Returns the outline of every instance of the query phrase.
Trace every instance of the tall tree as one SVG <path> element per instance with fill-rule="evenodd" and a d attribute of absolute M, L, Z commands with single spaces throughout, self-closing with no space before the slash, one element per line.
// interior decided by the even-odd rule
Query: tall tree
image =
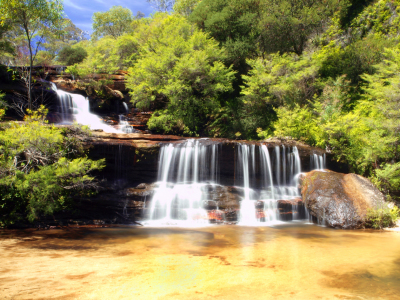
<path fill-rule="evenodd" d="M 43 40 L 46 30 L 56 30 L 63 15 L 63 6 L 61 0 L 1 0 L 0 5 L 0 21 L 2 25 L 8 22 L 21 28 L 25 34 L 25 36 L 29 50 L 29 62 L 30 66 L 28 84 L 28 105 L 31 110 L 32 108 L 32 95 L 31 91 L 32 81 L 32 68 L 36 53 Z"/>
<path fill-rule="evenodd" d="M 50 30 L 45 36 L 45 40 L 42 46 L 43 46 L 44 50 L 48 51 L 51 56 L 54 59 L 58 52 L 62 49 L 66 47 L 71 46 L 83 40 L 87 40 L 88 33 L 84 31 L 79 28 L 69 19 L 65 18 L 60 23 L 60 31 L 55 32 Z"/>
<path fill-rule="evenodd" d="M 151 4 L 153 8 L 160 12 L 166 12 L 170 11 L 173 7 L 175 2 L 175 0 L 147 0 L 147 2 Z"/>
<path fill-rule="evenodd" d="M 202 0 L 176 0 L 174 5 L 173 8 L 174 12 L 175 12 L 187 17 L 192 13 L 195 8 Z"/>
<path fill-rule="evenodd" d="M 202 0 L 195 8 L 193 12 L 190 16 L 190 20 L 196 23 L 198 27 L 207 32 L 221 44 L 228 52 L 228 64 L 233 64 L 237 70 L 244 67 L 246 58 L 254 58 L 257 51 L 257 39 L 259 34 L 256 20 L 260 20 L 260 14 L 262 7 L 260 0 Z"/>
<path fill-rule="evenodd" d="M 109 35 L 115 38 L 119 37 L 125 33 L 129 32 L 131 26 L 131 22 L 135 19 L 130 9 L 119 6 L 112 6 L 109 11 L 103 12 L 95 12 L 92 17 L 93 21 L 93 26 L 92 24 L 93 31 L 92 38 L 96 40 L 101 37 Z"/>
<path fill-rule="evenodd" d="M 259 24 L 261 36 L 260 39 L 260 48 L 262 52 L 293 52 L 298 55 L 302 54 L 311 36 L 322 32 L 325 25 L 329 19 L 337 11 L 347 8 L 348 4 L 348 0 L 327 0 L 323 1 L 307 0 L 264 0 L 263 11 L 263 18 Z"/>

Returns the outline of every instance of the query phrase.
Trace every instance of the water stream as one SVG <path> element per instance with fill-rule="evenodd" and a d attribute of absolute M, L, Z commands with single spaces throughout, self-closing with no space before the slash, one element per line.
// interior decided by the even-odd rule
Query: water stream
<path fill-rule="evenodd" d="M 157 187 L 151 200 L 149 212 L 146 224 L 153 225 L 172 225 L 195 226 L 208 224 L 210 218 L 214 220 L 214 214 L 220 216 L 215 220 L 226 219 L 219 207 L 238 199 L 238 208 L 236 212 L 229 212 L 237 215 L 236 222 L 240 225 L 252 226 L 259 225 L 271 225 L 289 219 L 287 215 L 282 217 L 278 206 L 281 201 L 291 206 L 291 220 L 309 219 L 307 212 L 299 214 L 301 198 L 298 186 L 298 177 L 302 171 L 300 156 L 297 147 L 277 146 L 269 148 L 264 144 L 235 144 L 234 186 L 230 187 L 222 185 L 219 181 L 221 169 L 221 159 L 224 155 L 221 145 L 217 142 L 207 139 L 193 139 L 177 144 L 165 144 L 161 146 L 159 157 L 158 178 Z"/>
<path fill-rule="evenodd" d="M 93 130 L 102 130 L 109 133 L 123 133 L 129 131 L 127 123 L 125 120 L 122 120 L 121 128 L 126 130 L 118 130 L 113 127 L 108 125 L 101 120 L 98 116 L 90 112 L 90 108 L 88 99 L 82 95 L 69 93 L 62 90 L 57 89 L 56 85 L 52 82 L 52 89 L 57 93 L 59 102 L 59 106 L 60 124 L 71 124 L 74 122 L 84 125 L 89 126 Z"/>

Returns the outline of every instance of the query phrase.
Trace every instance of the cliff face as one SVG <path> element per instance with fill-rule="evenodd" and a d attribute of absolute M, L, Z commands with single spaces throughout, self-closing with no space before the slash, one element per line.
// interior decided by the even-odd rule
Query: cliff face
<path fill-rule="evenodd" d="M 137 134 L 139 133 L 125 134 L 121 134 L 98 132 L 93 132 L 91 139 L 86 143 L 89 150 L 89 157 L 95 159 L 106 158 L 107 167 L 102 171 L 100 176 L 108 181 L 108 184 L 112 183 L 131 187 L 143 183 L 149 184 L 157 181 L 158 163 L 158 156 L 161 145 L 170 143 L 177 144 L 183 142 L 190 138 L 167 135 Z M 266 144 L 271 154 L 276 146 L 297 147 L 301 161 L 302 172 L 306 172 L 310 170 L 310 156 L 314 154 L 322 155 L 326 154 L 326 168 L 336 171 L 347 172 L 346 167 L 338 164 L 333 161 L 331 155 L 324 150 L 306 145 L 293 140 L 287 140 L 273 139 L 261 142 L 240 141 L 224 139 L 208 139 L 220 144 L 220 156 L 219 160 L 220 168 L 220 176 L 221 184 L 231 186 L 235 184 L 235 177 L 236 145 L 241 144 Z"/>
<path fill-rule="evenodd" d="M 99 132 L 93 132 L 92 136 L 86 143 L 88 150 L 88 156 L 92 159 L 106 158 L 106 167 L 98 175 L 99 179 L 103 181 L 103 190 L 97 195 L 91 199 L 80 199 L 80 209 L 82 218 L 106 220 L 113 223 L 128 223 L 145 218 L 148 213 L 148 207 L 155 187 L 154 183 L 158 181 L 159 155 L 162 144 L 179 144 L 185 142 L 188 138 L 166 135 L 136 134 L 118 134 Z M 238 141 L 223 139 L 207 139 L 219 145 L 219 177 L 220 189 L 210 188 L 209 197 L 213 202 L 208 203 L 205 208 L 210 210 L 210 219 L 218 223 L 220 214 L 225 214 L 225 220 L 237 221 L 240 204 L 240 194 L 244 192 L 236 188 L 239 178 L 235 178 L 237 171 L 237 144 L 261 144 L 260 142 Z M 276 146 L 297 147 L 301 162 L 302 172 L 310 171 L 310 156 L 314 154 L 325 155 L 327 168 L 343 172 L 343 167 L 335 164 L 331 160 L 330 154 L 321 149 L 311 147 L 293 140 L 272 139 L 261 143 L 266 145 L 272 154 Z M 278 208 L 283 220 L 291 220 L 293 203 L 278 200 Z M 304 215 L 304 207 L 300 198 L 296 201 L 297 213 Z M 261 178 L 255 175 L 252 179 L 255 186 Z M 271 154 L 272 163 L 274 163 L 274 158 Z"/>

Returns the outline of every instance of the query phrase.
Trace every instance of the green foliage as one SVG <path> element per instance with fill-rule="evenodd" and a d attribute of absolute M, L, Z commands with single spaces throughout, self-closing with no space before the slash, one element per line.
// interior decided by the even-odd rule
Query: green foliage
<path fill-rule="evenodd" d="M 60 50 L 57 56 L 57 60 L 61 63 L 66 65 L 69 66 L 80 63 L 86 58 L 88 54 L 84 48 L 79 46 L 74 47 L 66 46 Z"/>
<path fill-rule="evenodd" d="M 341 12 L 340 19 L 340 23 L 341 27 L 346 28 L 347 28 L 356 17 L 369 5 L 373 2 L 375 1 L 373 0 L 350 0 L 347 9 L 345 9 Z"/>
<path fill-rule="evenodd" d="M 311 145 L 314 145 L 322 147 L 324 146 L 323 132 L 318 122 L 318 118 L 314 115 L 312 110 L 307 107 L 302 108 L 296 104 L 293 108 L 281 107 L 276 109 L 278 120 L 274 125 L 275 128 L 274 135 L 280 137 L 291 137 L 296 139 L 301 140 Z M 265 133 L 259 130 L 259 137 L 267 137 Z"/>
<path fill-rule="evenodd" d="M 58 54 L 63 48 L 67 47 L 71 47 L 88 39 L 86 37 L 87 33 L 80 29 L 69 19 L 63 18 L 65 19 L 60 20 L 58 26 L 59 30 L 55 31 L 47 30 L 45 33 L 44 40 L 41 46 L 52 56 L 52 59 L 55 59 Z"/>
<path fill-rule="evenodd" d="M 138 57 L 139 45 L 136 37 L 131 35 L 124 35 L 115 39 L 111 36 L 107 36 L 96 41 L 92 41 L 86 45 L 87 56 L 81 63 L 73 65 L 67 68 L 67 72 L 82 78 L 89 77 L 99 73 L 106 74 L 112 74 L 119 70 L 125 70 L 134 65 Z M 75 47 L 81 46 L 78 43 Z M 114 47 L 109 47 L 111 43 Z"/>
<path fill-rule="evenodd" d="M 344 48 L 338 47 L 326 47 L 330 50 L 323 59 L 323 62 L 319 72 L 322 77 L 325 78 L 331 77 L 332 78 L 346 74 L 348 79 L 350 79 L 353 84 L 358 84 L 361 80 L 361 75 L 365 73 L 368 74 L 373 74 L 375 71 L 375 65 L 382 61 L 384 49 L 388 47 L 392 47 L 397 44 L 397 41 L 393 39 L 389 39 L 381 35 L 371 35 L 361 40 L 359 40 L 351 44 Z"/>
<path fill-rule="evenodd" d="M 309 39 L 321 33 L 324 25 L 335 12 L 339 12 L 347 7 L 347 1 L 333 0 L 322 1 L 306 0 L 301 1 L 295 0 L 266 0 L 263 9 L 263 18 L 260 24 L 260 30 L 262 34 L 261 39 L 261 49 L 265 52 L 293 52 L 300 56 L 306 48 Z"/>
<path fill-rule="evenodd" d="M 92 161 L 83 156 L 82 142 L 73 133 L 85 134 L 81 129 L 58 128 L 47 125 L 46 117 L 47 111 L 43 106 L 37 111 L 29 112 L 23 124 L 13 123 L 0 130 L 0 226 L 4 226 L 28 219 L 32 221 L 39 219 L 43 215 L 51 214 L 56 211 L 70 207 L 72 199 L 75 195 L 91 194 L 96 186 L 94 179 L 89 173 L 104 167 L 104 160 Z"/>
<path fill-rule="evenodd" d="M 53 65 L 53 61 L 54 57 L 50 52 L 46 51 L 39 51 L 36 56 L 36 60 L 35 65 L 40 66 L 46 66 Z"/>
<path fill-rule="evenodd" d="M 243 98 L 245 103 L 265 102 L 275 106 L 284 105 L 292 106 L 296 103 L 302 105 L 311 100 L 320 87 L 316 79 L 318 72 L 318 65 L 312 61 L 312 56 L 306 55 L 300 57 L 293 54 L 286 54 L 282 55 L 276 54 L 272 54 L 265 59 L 259 58 L 255 60 L 248 60 L 248 63 L 252 68 L 248 75 L 242 76 L 244 80 L 245 85 L 242 89 Z"/>
<path fill-rule="evenodd" d="M 373 183 L 382 191 L 389 195 L 393 192 L 398 192 L 400 189 L 400 163 L 399 162 L 392 164 L 385 164 L 381 165 L 381 168 L 375 170 L 375 172 L 372 178 Z"/>
<path fill-rule="evenodd" d="M 166 109 L 162 111 L 156 111 L 149 120 L 147 124 L 148 128 L 156 133 L 175 134 L 187 136 L 191 136 L 196 133 L 191 132 L 187 126 L 185 126 L 182 120 L 177 120 L 175 116 L 170 114 Z"/>
<path fill-rule="evenodd" d="M 0 56 L 9 56 L 14 54 L 15 52 L 15 50 L 10 39 L 7 37 L 7 33 L 10 31 L 11 27 L 9 24 L 5 23 L 4 24 L 0 24 Z"/>
<path fill-rule="evenodd" d="M 219 48 L 216 42 L 187 22 L 185 18 L 178 15 L 156 14 L 153 18 L 151 23 L 140 31 L 139 39 L 146 41 L 140 49 L 141 55 L 135 66 L 130 69 L 127 81 L 127 87 L 131 90 L 130 94 L 133 102 L 138 108 L 147 109 L 160 102 L 166 104 L 170 115 L 183 122 L 184 126 L 188 127 L 190 131 L 201 132 L 207 122 L 208 116 L 220 106 L 220 96 L 224 93 L 231 91 L 231 83 L 233 79 L 234 73 L 230 68 L 226 68 L 220 60 L 225 56 L 224 50 Z"/>
<path fill-rule="evenodd" d="M 356 37 L 361 38 L 371 33 L 376 33 L 392 37 L 397 37 L 400 29 L 400 0 L 381 0 L 374 3 L 366 7 L 351 23 L 352 34 Z"/>
<path fill-rule="evenodd" d="M 392 207 L 394 208 L 388 208 L 390 207 L 378 209 L 370 209 L 367 214 L 365 222 L 365 226 L 371 228 L 378 229 L 382 229 L 388 227 L 392 227 L 396 226 L 396 222 L 400 217 L 400 209 L 396 206 Z"/>
<path fill-rule="evenodd" d="M 92 26 L 93 30 L 92 39 L 95 40 L 101 37 L 110 36 L 116 38 L 122 35 L 131 31 L 131 24 L 134 19 L 134 17 L 130 9 L 119 6 L 112 6 L 109 11 L 105 12 L 95 12 L 92 17 L 93 21 L 93 25 Z"/>
<path fill-rule="evenodd" d="M 29 61 L 30 71 L 27 82 L 28 94 L 28 102 L 29 108 L 32 108 L 32 68 L 36 54 L 40 45 L 43 41 L 45 34 L 50 31 L 58 31 L 59 27 L 59 23 L 62 19 L 63 9 L 61 0 L 29 0 L 25 1 L 11 0 L 2 0 L 0 7 L 0 25 L 9 24 L 19 29 L 19 31 L 24 33 L 26 40 L 25 39 L 29 52 Z"/>
<path fill-rule="evenodd" d="M 260 13 L 262 9 L 262 2 L 254 0 L 202 0 L 196 7 L 190 16 L 190 20 L 197 24 L 197 26 L 209 34 L 216 40 L 227 50 L 227 55 L 226 59 L 229 64 L 234 64 L 236 69 L 247 68 L 243 65 L 247 58 L 254 58 L 257 52 L 258 39 L 259 35 L 259 30 L 257 26 L 257 22 L 260 18 Z"/>
<path fill-rule="evenodd" d="M 174 5 L 173 8 L 174 12 L 175 12 L 184 16 L 187 17 L 192 13 L 195 8 L 202 0 L 176 0 Z"/>

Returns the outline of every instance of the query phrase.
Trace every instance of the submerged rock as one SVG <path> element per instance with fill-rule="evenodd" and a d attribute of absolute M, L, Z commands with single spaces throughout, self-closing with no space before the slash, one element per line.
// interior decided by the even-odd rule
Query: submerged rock
<path fill-rule="evenodd" d="M 386 205 L 384 196 L 369 180 L 361 176 L 354 174 L 344 174 L 331 171 L 323 171 L 315 170 L 301 176 L 300 180 L 301 184 L 301 190 L 303 201 L 315 221 L 319 223 L 330 227 L 347 229 L 363 227 L 368 209 L 375 208 L 380 208 Z"/>

